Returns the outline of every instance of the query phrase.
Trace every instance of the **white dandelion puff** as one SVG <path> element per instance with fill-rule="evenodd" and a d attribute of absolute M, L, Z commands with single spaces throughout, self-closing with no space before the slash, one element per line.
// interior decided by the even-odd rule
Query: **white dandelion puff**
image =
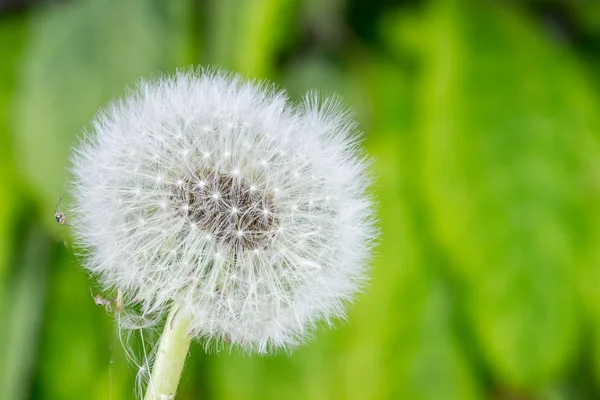
<path fill-rule="evenodd" d="M 123 322 L 132 308 L 156 323 L 176 303 L 179 311 L 189 316 L 189 334 L 212 343 L 226 341 L 254 353 L 298 346 L 319 322 L 344 316 L 346 306 L 364 282 L 370 251 L 376 236 L 372 203 L 367 191 L 370 181 L 369 164 L 360 148 L 356 126 L 348 113 L 333 99 L 321 101 L 310 93 L 301 104 L 292 104 L 284 93 L 231 74 L 204 70 L 182 72 L 141 84 L 124 99 L 116 102 L 97 115 L 72 158 L 73 179 L 71 193 L 74 204 L 69 216 L 78 242 L 84 253 L 84 266 L 107 288 L 121 291 L 123 298 Z"/>

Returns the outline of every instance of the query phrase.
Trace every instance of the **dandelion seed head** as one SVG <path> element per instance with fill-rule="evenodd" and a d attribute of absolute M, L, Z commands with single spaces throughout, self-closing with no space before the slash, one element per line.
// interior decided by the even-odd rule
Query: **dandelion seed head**
<path fill-rule="evenodd" d="M 151 315 L 155 324 L 173 301 L 192 316 L 190 331 L 207 343 L 226 342 L 260 353 L 299 345 L 318 322 L 344 316 L 347 304 L 363 285 L 371 248 L 376 238 L 372 202 L 366 191 L 370 182 L 369 165 L 359 147 L 356 127 L 349 115 L 334 99 L 321 100 L 309 93 L 301 104 L 292 104 L 283 92 L 227 73 L 203 70 L 180 72 L 173 76 L 140 83 L 136 90 L 98 114 L 72 158 L 73 183 L 71 192 L 74 202 L 71 219 L 79 245 L 84 251 L 84 267 L 99 278 L 106 288 L 120 288 L 125 299 L 138 302 L 142 315 Z"/>

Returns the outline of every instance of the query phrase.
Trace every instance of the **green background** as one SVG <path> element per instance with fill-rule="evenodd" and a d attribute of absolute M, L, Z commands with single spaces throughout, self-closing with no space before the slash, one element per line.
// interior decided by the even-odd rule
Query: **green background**
<path fill-rule="evenodd" d="M 99 288 L 80 266 L 67 227 L 55 223 L 53 214 L 57 199 L 66 191 L 69 148 L 100 106 L 121 95 L 139 79 L 193 64 L 222 66 L 254 78 L 270 78 L 298 99 L 308 88 L 338 94 L 353 109 L 365 135 L 365 146 L 374 160 L 375 192 L 382 235 L 372 266 L 370 285 L 351 308 L 347 322 L 337 322 L 335 330 L 324 330 L 290 356 L 251 357 L 227 351 L 206 355 L 200 343 L 192 346 L 177 399 L 274 399 L 543 400 L 600 399 L 600 1 L 485 1 L 452 0 L 396 1 L 339 0 L 75 0 L 8 7 L 1 1 L 0 28 L 0 399 L 130 399 L 144 387 L 136 379 L 136 365 L 127 360 L 111 314 L 94 304 L 90 291 Z M 132 332 L 133 352 L 140 352 L 139 334 Z"/>

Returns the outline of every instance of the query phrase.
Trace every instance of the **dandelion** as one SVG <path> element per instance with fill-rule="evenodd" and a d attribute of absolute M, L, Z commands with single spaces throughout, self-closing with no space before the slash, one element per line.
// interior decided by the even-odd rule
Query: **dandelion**
<path fill-rule="evenodd" d="M 368 162 L 360 149 L 356 127 L 349 114 L 333 99 L 321 100 L 309 93 L 301 104 L 292 104 L 284 93 L 231 74 L 215 71 L 181 71 L 174 76 L 143 82 L 127 96 L 98 114 L 72 157 L 73 184 L 71 192 L 74 202 L 70 215 L 76 238 L 84 253 L 84 267 L 97 277 L 106 289 L 122 292 L 123 322 L 134 311 L 152 325 L 168 314 L 145 398 L 156 399 L 174 395 L 191 339 L 201 338 L 207 347 L 228 342 L 249 352 L 266 353 L 299 345 L 321 321 L 329 322 L 344 315 L 346 306 L 364 283 L 367 262 L 376 233 L 371 200 L 366 192 L 369 183 Z"/>

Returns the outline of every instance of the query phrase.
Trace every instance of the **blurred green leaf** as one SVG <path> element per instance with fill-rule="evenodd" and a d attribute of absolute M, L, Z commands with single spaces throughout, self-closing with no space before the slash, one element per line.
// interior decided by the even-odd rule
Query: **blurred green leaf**
<path fill-rule="evenodd" d="M 437 232 L 459 275 L 468 284 L 471 315 L 483 351 L 499 382 L 520 389 L 533 389 L 545 386 L 568 366 L 576 348 L 578 331 L 576 291 L 578 253 L 590 226 L 584 202 L 588 159 L 582 155 L 581 147 L 591 140 L 591 128 L 596 126 L 589 113 L 578 106 L 588 95 L 584 85 L 574 85 L 573 77 L 579 76 L 569 52 L 551 46 L 532 22 L 507 5 L 433 1 L 426 14 L 427 26 L 423 33 L 426 66 L 422 90 L 423 152 L 423 173 Z"/>
<path fill-rule="evenodd" d="M 481 399 L 481 390 L 454 328 L 453 317 L 453 297 L 448 284 L 439 273 L 440 262 L 435 249 L 427 238 L 426 228 L 419 220 L 420 211 L 410 167 L 406 164 L 411 158 L 397 156 L 410 153 L 410 142 L 397 131 L 392 130 L 389 137 L 370 145 L 371 153 L 378 159 L 375 168 L 379 175 L 377 195 L 379 203 L 383 235 L 378 257 L 374 265 L 373 277 L 368 296 L 357 305 L 356 315 L 347 340 L 352 344 L 345 355 L 348 392 L 343 398 L 420 399 Z"/>
<path fill-rule="evenodd" d="M 51 242 L 37 226 L 31 226 L 19 255 L 16 259 L 16 272 L 13 283 L 6 293 L 2 292 L 1 296 L 11 300 L 12 307 L 8 308 L 8 303 L 1 303 L 4 324 L 7 328 L 5 338 L 3 333 L 0 348 L 3 355 L 0 361 L 0 398 L 17 400 L 27 398 L 30 377 L 35 364 L 38 338 L 41 332 L 43 314 L 47 283 L 46 278 L 51 262 L 50 252 L 51 248 Z"/>
<path fill-rule="evenodd" d="M 355 328 L 366 336 L 354 335 L 355 347 L 370 355 L 371 362 L 382 364 L 374 374 L 386 376 L 382 398 L 431 399 L 477 399 L 482 397 L 481 384 L 472 364 L 466 353 L 465 338 L 459 336 L 456 319 L 458 311 L 456 291 L 442 272 L 445 262 L 431 236 L 427 212 L 422 197 L 418 169 L 418 154 L 415 150 L 418 140 L 415 93 L 416 87 L 412 67 L 408 64 L 376 59 L 370 62 L 364 62 L 361 68 L 376 123 L 369 136 L 368 147 L 376 160 L 374 168 L 379 178 L 375 185 L 383 237 L 374 263 L 372 294 L 357 306 L 357 312 L 365 318 L 356 323 Z M 353 365 L 357 372 L 351 382 L 356 382 L 351 391 L 360 392 L 361 375 L 357 367 L 363 362 L 357 359 L 347 365 Z M 368 349 L 361 343 L 379 342 L 378 350 L 367 353 Z M 372 331 L 375 320 L 384 329 Z M 362 395 L 355 398 L 369 398 L 366 392 Z M 396 16 L 403 21 L 404 15 L 400 13 Z"/>
<path fill-rule="evenodd" d="M 317 89 L 325 94 L 335 94 L 345 98 L 343 92 L 348 89 L 343 76 L 344 72 L 330 61 L 318 56 L 311 56 L 294 63 L 286 70 L 282 79 L 285 83 L 285 88 L 295 100 L 299 100 L 304 96 L 306 92 L 312 89 Z"/>
<path fill-rule="evenodd" d="M 46 315 L 39 359 L 44 361 L 38 367 L 38 383 L 37 388 L 39 397 L 46 399 L 67 400 L 85 399 L 96 400 L 114 399 L 133 399 L 135 387 L 133 377 L 137 372 L 125 358 L 123 348 L 119 339 L 114 332 L 114 320 L 117 316 L 106 312 L 104 308 L 95 306 L 92 296 L 97 294 L 89 284 L 87 273 L 78 267 L 71 250 L 59 244 L 59 248 L 52 260 L 55 267 L 51 275 L 47 277 L 49 288 L 45 310 Z"/>
<path fill-rule="evenodd" d="M 600 36 L 600 3 L 591 1 L 586 2 L 574 2 L 568 9 L 568 14 L 577 21 L 577 27 L 587 31 L 595 35 Z"/>
<path fill-rule="evenodd" d="M 298 4 L 298 0 L 221 0 L 209 2 L 207 12 L 210 17 L 208 23 L 208 62 L 221 67 L 229 68 L 251 77 L 265 77 L 273 74 L 277 54 L 281 47 L 283 40 L 287 40 L 294 28 L 294 10 Z"/>
<path fill-rule="evenodd" d="M 12 97 L 15 91 L 15 82 L 26 31 L 26 23 L 25 18 L 21 17 L 0 17 L 0 57 L 1 61 L 0 66 L 0 111 L 0 182 L 3 182 L 0 186 L 0 294 L 2 291 L 4 280 L 7 271 L 10 254 L 14 243 L 13 231 L 18 211 L 19 196 L 18 173 L 14 164 L 15 160 L 12 150 L 13 144 L 11 108 Z"/>
<path fill-rule="evenodd" d="M 141 76 L 149 77 L 164 70 L 169 70 L 187 59 L 186 46 L 180 42 L 186 30 L 178 26 L 180 20 L 169 20 L 183 13 L 172 3 L 167 11 L 157 2 L 141 0 L 122 1 L 118 0 L 97 1 L 83 0 L 50 5 L 37 12 L 31 23 L 31 35 L 22 69 L 20 91 L 16 106 L 16 146 L 19 165 L 43 208 L 50 215 L 56 201 L 65 190 L 66 170 L 70 149 L 78 135 L 101 106 L 124 92 L 125 86 L 135 84 Z M 181 0 L 183 5 L 191 3 Z"/>
<path fill-rule="evenodd" d="M 581 93 L 587 94 L 574 99 L 574 106 L 585 121 L 593 121 L 587 129 L 592 133 L 580 146 L 581 153 L 588 161 L 588 172 L 582 180 L 588 189 L 583 195 L 586 200 L 586 210 L 589 223 L 588 241 L 581 243 L 581 247 L 587 249 L 578 265 L 579 277 L 579 288 L 582 296 L 581 300 L 587 321 L 587 325 L 593 330 L 589 338 L 594 351 L 589 351 L 586 344 L 585 354 L 590 356 L 594 365 L 595 385 L 596 389 L 600 391 L 600 248 L 599 244 L 600 232 L 600 170 L 600 145 L 599 141 L 600 123 L 598 122 L 600 110 L 598 90 L 600 79 L 600 54 L 598 50 L 600 43 L 600 2 L 576 2 L 569 9 L 569 15 L 575 20 L 578 31 L 579 55 L 584 62 L 587 80 L 578 79 L 573 76 L 571 85 Z M 589 81 L 595 84 L 594 91 L 589 90 Z"/>
<path fill-rule="evenodd" d="M 35 297 L 32 302 L 26 301 L 22 306 L 28 306 L 21 311 L 21 304 L 15 304 L 15 296 L 22 300 L 23 294 L 28 288 L 24 278 L 30 278 L 31 268 L 35 268 L 34 261 L 28 259 L 26 266 L 18 265 L 17 278 L 12 276 L 10 268 L 23 261 L 22 256 L 19 260 L 19 251 L 24 252 L 15 235 L 22 233 L 17 224 L 20 214 L 19 204 L 23 202 L 18 181 L 18 172 L 14 165 L 14 156 L 12 150 L 12 125 L 10 107 L 15 87 L 15 77 L 26 30 L 25 18 L 0 16 L 0 61 L 0 77 L 0 150 L 0 222 L 0 318 L 3 322 L 0 326 L 0 398 L 24 398 L 22 394 L 31 365 L 34 346 L 30 343 L 25 343 L 25 348 L 13 347 L 24 343 L 15 343 L 20 339 L 19 335 L 24 334 L 29 338 L 36 337 L 37 331 L 29 335 L 24 330 L 35 325 L 39 316 L 31 305 L 36 303 Z M 23 357 L 16 360 L 13 368 L 9 363 L 18 356 L 14 350 L 23 350 Z M 19 289 L 14 289 L 14 280 L 18 280 Z"/>
<path fill-rule="evenodd" d="M 195 25 L 195 21 L 198 16 L 197 3 L 193 0 L 172 0 L 167 2 L 163 2 L 159 0 L 157 4 L 162 5 L 165 9 L 163 19 L 166 25 L 163 29 L 168 32 L 167 45 L 164 50 L 171 55 L 173 65 L 168 66 L 186 67 L 197 63 L 201 51 Z M 159 15 L 163 15 L 159 8 Z"/>
<path fill-rule="evenodd" d="M 288 38 L 291 31 L 294 27 L 293 11 L 299 0 L 249 0 L 242 3 L 240 24 L 241 30 L 237 38 L 236 49 L 234 53 L 237 69 L 252 76 L 269 76 L 273 74 L 277 53 L 284 39 Z"/>

